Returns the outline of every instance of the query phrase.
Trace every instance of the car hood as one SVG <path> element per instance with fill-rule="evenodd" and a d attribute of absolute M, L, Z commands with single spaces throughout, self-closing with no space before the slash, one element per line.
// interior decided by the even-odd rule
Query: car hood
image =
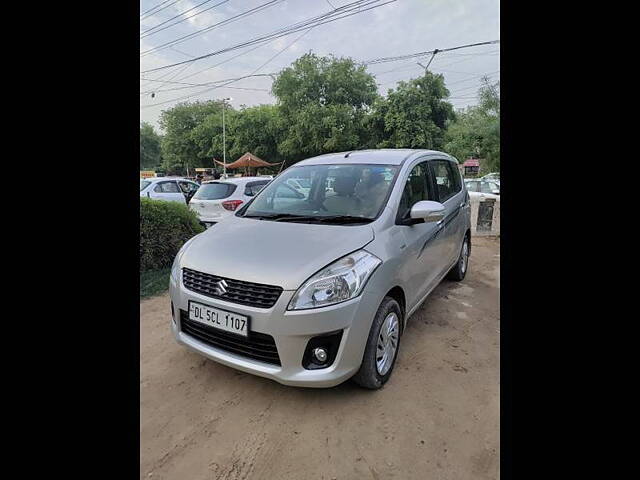
<path fill-rule="evenodd" d="M 233 279 L 282 287 L 286 290 L 295 290 L 314 273 L 341 257 L 361 248 L 374 239 L 373 228 L 369 225 L 335 225 L 280 222 L 244 218 L 232 216 L 196 236 L 181 257 L 181 266 L 202 272 Z"/>

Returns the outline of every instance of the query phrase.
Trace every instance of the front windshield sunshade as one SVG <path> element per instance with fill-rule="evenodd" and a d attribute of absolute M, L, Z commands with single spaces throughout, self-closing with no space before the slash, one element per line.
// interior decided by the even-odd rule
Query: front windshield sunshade
<path fill-rule="evenodd" d="M 376 218 L 382 209 L 390 191 L 398 167 L 389 165 L 351 164 L 343 165 L 316 165 L 293 167 L 285 171 L 262 190 L 251 204 L 242 212 L 242 216 L 283 221 L 334 221 L 338 223 L 354 223 L 359 219 L 364 223 Z"/>

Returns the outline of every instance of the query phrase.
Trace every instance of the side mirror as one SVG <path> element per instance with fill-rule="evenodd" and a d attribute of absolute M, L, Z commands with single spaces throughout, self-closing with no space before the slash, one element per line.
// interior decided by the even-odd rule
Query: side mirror
<path fill-rule="evenodd" d="M 500 191 L 499 190 L 495 190 L 491 192 L 493 193 L 491 194 L 500 195 Z"/>
<path fill-rule="evenodd" d="M 415 220 L 422 220 L 426 223 L 437 222 L 443 219 L 445 214 L 445 208 L 443 204 L 433 201 L 419 201 L 412 206 L 410 213 L 410 219 Z"/>

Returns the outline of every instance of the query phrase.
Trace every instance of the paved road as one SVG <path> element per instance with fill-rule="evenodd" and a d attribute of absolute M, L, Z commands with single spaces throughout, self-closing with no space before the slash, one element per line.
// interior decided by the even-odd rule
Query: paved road
<path fill-rule="evenodd" d="M 474 238 L 469 272 L 463 283 L 443 282 L 410 320 L 392 378 L 381 391 L 363 391 L 350 382 L 325 390 L 293 388 L 237 371 L 208 360 L 175 344 L 169 332 L 169 300 L 167 294 L 141 302 L 141 458 L 140 477 L 146 479 L 218 479 L 222 480 L 257 479 L 496 479 L 499 475 L 499 239 Z"/>

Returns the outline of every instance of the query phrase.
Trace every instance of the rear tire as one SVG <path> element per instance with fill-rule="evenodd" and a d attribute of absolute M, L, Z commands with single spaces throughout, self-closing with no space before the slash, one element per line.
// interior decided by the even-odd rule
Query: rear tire
<path fill-rule="evenodd" d="M 401 308 L 397 301 L 390 297 L 385 297 L 375 315 L 369 334 L 361 366 L 359 370 L 352 378 L 355 383 L 364 388 L 371 389 L 379 389 L 386 383 L 392 374 L 399 349 L 400 335 L 403 319 Z"/>
<path fill-rule="evenodd" d="M 456 263 L 450 271 L 447 276 L 448 279 L 456 281 L 460 281 L 464 279 L 466 275 L 468 268 L 468 263 L 470 252 L 470 238 L 468 234 L 465 237 L 461 247 L 460 252 L 458 259 Z"/>

